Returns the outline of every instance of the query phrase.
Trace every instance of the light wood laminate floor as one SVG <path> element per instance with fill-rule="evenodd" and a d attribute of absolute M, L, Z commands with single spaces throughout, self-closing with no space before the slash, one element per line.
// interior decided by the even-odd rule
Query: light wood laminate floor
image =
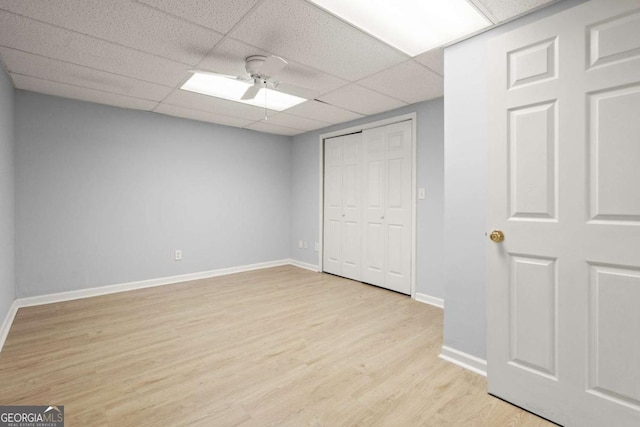
<path fill-rule="evenodd" d="M 438 358 L 442 343 L 443 311 L 392 292 L 337 277 L 286 266 L 80 300 L 19 309 L 0 358 L 0 405 L 65 405 L 66 426 L 143 426 L 147 425 L 266 426 L 544 426 L 552 424 L 486 394 L 486 379 Z"/>

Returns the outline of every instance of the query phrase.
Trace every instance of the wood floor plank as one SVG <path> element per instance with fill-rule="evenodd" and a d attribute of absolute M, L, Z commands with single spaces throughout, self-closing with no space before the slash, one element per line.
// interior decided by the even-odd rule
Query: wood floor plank
<path fill-rule="evenodd" d="M 416 302 L 405 296 L 338 277 L 285 266 L 171 285 L 20 309 L 0 356 L 0 405 L 64 404 L 67 426 L 132 426 L 159 425 L 246 426 L 495 426 L 544 427 L 552 424 L 488 395 L 484 378 L 437 358 L 442 344 L 443 310 Z"/>

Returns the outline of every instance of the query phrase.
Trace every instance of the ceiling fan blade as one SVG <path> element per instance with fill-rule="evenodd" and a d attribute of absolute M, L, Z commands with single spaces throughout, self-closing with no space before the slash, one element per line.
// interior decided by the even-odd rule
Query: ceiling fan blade
<path fill-rule="evenodd" d="M 275 84 L 270 84 L 269 88 L 285 93 L 308 99 L 313 99 L 321 95 L 322 92 L 305 87 L 303 87 L 287 83 L 279 82 L 275 82 Z"/>
<path fill-rule="evenodd" d="M 261 88 L 257 85 L 253 85 L 248 88 L 241 98 L 243 100 L 247 100 L 254 99 L 255 97 L 258 93 L 260 89 Z"/>
<path fill-rule="evenodd" d="M 283 69 L 287 64 L 285 60 L 277 56 L 271 56 L 266 59 L 264 63 L 260 68 L 259 72 L 261 76 L 266 77 L 273 77 Z"/>

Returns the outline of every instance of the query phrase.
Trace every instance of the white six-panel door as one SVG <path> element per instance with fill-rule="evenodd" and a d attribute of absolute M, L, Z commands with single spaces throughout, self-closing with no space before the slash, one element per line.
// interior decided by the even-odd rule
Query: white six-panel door
<path fill-rule="evenodd" d="M 362 241 L 361 224 L 362 220 L 361 215 L 362 208 L 361 199 L 361 179 L 362 133 L 344 136 L 343 155 L 343 215 L 342 220 L 343 224 L 342 241 L 342 276 L 355 280 L 361 280 L 361 251 Z"/>
<path fill-rule="evenodd" d="M 363 151 L 364 156 L 363 163 L 364 201 L 363 206 L 364 211 L 363 226 L 363 262 L 362 281 L 381 286 L 385 283 L 386 271 L 386 234 L 384 225 L 386 208 L 385 199 L 385 169 L 386 131 L 384 127 L 380 127 L 367 130 L 363 133 L 364 146 Z"/>
<path fill-rule="evenodd" d="M 503 243 L 488 242 L 488 380 L 489 392 L 566 426 L 606 426 L 627 427 L 640 425 L 640 0 L 593 0 L 496 38 L 490 46 L 490 68 L 489 227 L 504 232 Z"/>
<path fill-rule="evenodd" d="M 412 192 L 412 122 L 406 121 L 382 127 L 365 130 L 363 134 L 363 148 L 364 162 L 363 166 L 364 200 L 362 281 L 387 288 L 401 293 L 410 294 L 411 290 Z"/>
<path fill-rule="evenodd" d="M 343 156 L 344 146 L 342 137 L 337 137 L 325 140 L 324 147 L 324 219 L 323 230 L 324 234 L 323 245 L 323 270 L 333 274 L 342 275 L 342 237 L 343 193 L 342 189 L 343 173 Z"/>
<path fill-rule="evenodd" d="M 323 269 L 327 272 L 356 280 L 361 280 L 361 245 L 362 241 L 361 228 L 362 213 L 361 200 L 361 183 L 362 133 L 348 135 L 326 139 L 325 146 L 324 198 L 325 202 L 324 213 L 324 238 Z"/>

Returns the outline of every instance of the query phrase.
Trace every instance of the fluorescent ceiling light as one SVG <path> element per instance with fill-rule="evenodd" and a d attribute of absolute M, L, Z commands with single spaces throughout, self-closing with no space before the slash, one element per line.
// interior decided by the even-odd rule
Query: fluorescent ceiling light
<path fill-rule="evenodd" d="M 181 87 L 181 89 L 211 96 L 264 108 L 265 106 L 269 109 L 277 111 L 282 111 L 306 101 L 306 99 L 274 90 L 262 88 L 253 100 L 240 100 L 247 89 L 252 86 L 252 82 L 247 82 L 224 76 L 208 73 L 199 73 L 195 72 Z"/>
<path fill-rule="evenodd" d="M 455 40 L 492 24 L 466 0 L 309 0 L 323 9 L 388 44 L 406 53 L 412 57 Z"/>

